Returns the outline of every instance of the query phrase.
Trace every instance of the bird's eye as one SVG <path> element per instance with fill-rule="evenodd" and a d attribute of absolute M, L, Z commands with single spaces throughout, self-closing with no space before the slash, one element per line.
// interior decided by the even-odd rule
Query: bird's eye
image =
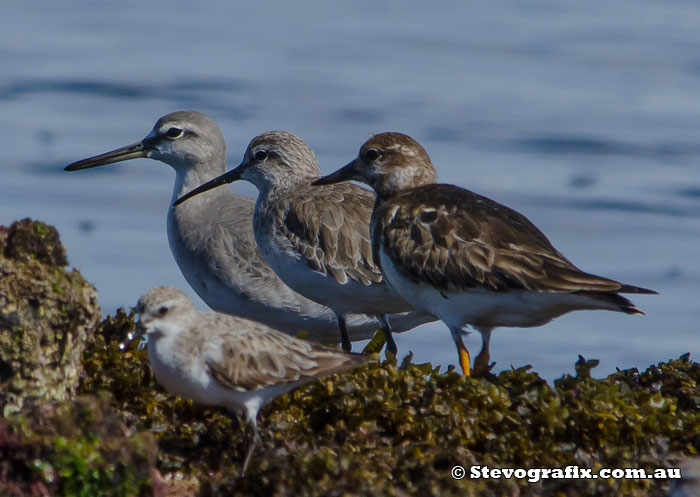
<path fill-rule="evenodd" d="M 373 161 L 379 158 L 379 152 L 375 149 L 371 148 L 365 152 L 365 160 L 369 161 Z"/>
<path fill-rule="evenodd" d="M 258 150 L 255 154 L 254 156 L 255 160 L 259 161 L 263 161 L 267 159 L 268 157 L 268 155 L 266 151 L 262 150 Z"/>
<path fill-rule="evenodd" d="M 157 312 L 157 316 L 161 317 L 168 313 L 168 308 L 167 306 L 163 306 L 159 308 Z"/>
<path fill-rule="evenodd" d="M 175 139 L 179 138 L 183 135 L 183 131 L 181 128 L 175 127 L 170 127 L 165 134 L 167 138 L 171 139 Z"/>

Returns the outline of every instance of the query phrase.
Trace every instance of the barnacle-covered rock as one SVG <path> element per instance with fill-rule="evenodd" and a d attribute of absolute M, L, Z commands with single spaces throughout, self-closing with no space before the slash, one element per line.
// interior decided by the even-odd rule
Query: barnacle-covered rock
<path fill-rule="evenodd" d="M 100 315 L 95 288 L 85 281 L 77 270 L 66 271 L 67 258 L 55 228 L 39 222 L 26 219 L 14 223 L 9 227 L 0 227 L 0 385 L 0 410 L 6 416 L 21 409 L 27 399 L 50 400 L 63 400 L 69 398 L 76 390 L 81 372 L 81 357 L 85 343 L 99 322 Z"/>

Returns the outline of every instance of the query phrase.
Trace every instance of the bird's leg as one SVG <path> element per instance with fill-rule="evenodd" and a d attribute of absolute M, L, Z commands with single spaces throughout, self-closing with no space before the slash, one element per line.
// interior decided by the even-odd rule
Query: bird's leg
<path fill-rule="evenodd" d="M 457 347 L 459 357 L 459 361 L 463 371 L 463 376 L 471 376 L 470 361 L 470 356 L 469 352 L 463 342 L 462 337 L 463 332 L 460 328 L 454 327 L 450 327 L 450 331 L 453 339 Z"/>
<path fill-rule="evenodd" d="M 342 349 L 348 353 L 352 351 L 352 346 L 347 329 L 345 318 L 339 314 L 336 314 L 337 319 L 340 330 L 341 340 Z"/>
<path fill-rule="evenodd" d="M 251 458 L 255 448 L 260 443 L 260 439 L 256 424 L 254 421 L 251 425 L 253 430 L 253 434 L 254 434 L 252 443 L 251 443 L 243 464 L 242 472 L 241 476 L 245 476 Z"/>
<path fill-rule="evenodd" d="M 396 357 L 398 352 L 398 349 L 393 337 L 390 324 L 388 318 L 385 314 L 377 315 L 376 316 L 384 332 L 384 334 L 387 344 L 385 349 Z"/>
<path fill-rule="evenodd" d="M 482 339 L 482 347 L 480 352 L 474 360 L 474 375 L 479 376 L 489 372 L 496 363 L 489 364 L 490 356 L 489 348 L 491 335 L 493 328 L 487 328 L 477 327 L 476 329 L 480 332 Z"/>

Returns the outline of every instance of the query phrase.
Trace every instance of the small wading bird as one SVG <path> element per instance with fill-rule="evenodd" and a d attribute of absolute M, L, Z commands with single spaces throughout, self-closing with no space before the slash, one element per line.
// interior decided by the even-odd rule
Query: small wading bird
<path fill-rule="evenodd" d="M 349 184 L 315 188 L 309 184 L 320 177 L 320 169 L 312 151 L 303 140 L 287 132 L 274 131 L 260 134 L 251 141 L 239 166 L 184 195 L 174 203 L 178 206 L 189 199 L 221 185 L 239 180 L 249 181 L 258 188 L 259 194 L 253 217 L 253 227 L 256 242 L 265 259 L 283 281 L 300 294 L 333 310 L 337 317 L 343 349 L 350 352 L 351 345 L 346 328 L 346 316 L 351 313 L 376 315 L 386 333 L 387 350 L 396 355 L 397 349 L 386 314 L 412 311 L 412 307 L 386 284 L 371 254 L 369 227 L 373 198 L 371 192 L 356 185 Z M 430 314 L 414 311 L 409 315 L 414 317 L 416 325 L 437 319 Z"/>
<path fill-rule="evenodd" d="M 653 294 L 657 292 L 583 272 L 556 250 L 544 234 L 523 215 L 492 200 L 457 186 L 437 183 L 437 173 L 423 147 L 409 136 L 398 133 L 383 133 L 372 137 L 361 147 L 358 157 L 341 169 L 316 181 L 313 185 L 327 185 L 352 180 L 366 183 L 376 192 L 371 224 L 373 254 L 385 277 L 397 293 L 416 308 L 435 315 L 447 325 L 458 350 L 460 363 L 466 376 L 470 373 L 470 356 L 461 338 L 467 324 L 482 333 L 483 348 L 475 360 L 475 374 L 489 370 L 489 338 L 494 327 L 531 327 L 543 325 L 557 317 L 575 310 L 600 309 L 636 314 L 644 314 L 619 293 Z"/>
<path fill-rule="evenodd" d="M 289 336 L 256 322 L 219 313 L 196 311 L 188 297 L 180 290 L 170 287 L 158 287 L 150 290 L 141 297 L 137 305 L 140 332 L 146 335 L 150 363 L 156 380 L 172 393 L 200 404 L 226 407 L 229 411 L 243 413 L 253 429 L 254 436 L 243 465 L 242 474 L 246 472 L 250 459 L 259 440 L 256 420 L 259 409 L 271 399 L 323 376 L 346 371 L 367 363 L 371 358 L 366 355 L 344 353 Z"/>
<path fill-rule="evenodd" d="M 252 319 L 284 332 L 294 335 L 301 331 L 307 332 L 310 339 L 330 343 L 338 343 L 337 323 L 335 315 L 330 309 L 298 294 L 281 281 L 265 261 L 256 246 L 252 231 L 253 199 L 235 194 L 226 189 L 217 189 L 178 207 L 170 206 L 167 213 L 167 234 L 172 253 L 185 279 L 206 304 L 217 311 Z M 176 172 L 172 200 L 226 171 L 226 143 L 218 125 L 206 115 L 193 111 L 178 111 L 159 118 L 150 134 L 139 142 L 70 164 L 65 170 L 76 171 L 139 158 L 149 158 L 169 164 Z M 349 335 L 354 340 L 371 338 L 380 323 L 372 317 L 360 314 L 347 316 Z M 392 316 L 392 323 L 398 331 L 405 331 L 430 320 L 415 313 Z"/>

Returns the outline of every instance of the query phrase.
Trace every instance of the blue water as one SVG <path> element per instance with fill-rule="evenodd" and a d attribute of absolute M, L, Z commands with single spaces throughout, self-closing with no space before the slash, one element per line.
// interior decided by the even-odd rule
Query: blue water
<path fill-rule="evenodd" d="M 561 251 L 585 270 L 658 290 L 662 295 L 632 298 L 648 316 L 629 316 L 606 312 L 578 312 L 535 330 L 497 330 L 491 346 L 498 369 L 531 364 L 548 379 L 571 371 L 578 354 L 601 359 L 598 375 L 700 351 L 700 29 L 700 4 L 693 2 L 526 2 L 409 2 L 387 1 L 305 3 L 228 2 L 63 2 L 4 2 L 0 9 L 0 224 L 28 216 L 57 225 L 72 264 L 97 286 L 105 313 L 133 303 L 149 287 L 167 283 L 190 291 L 170 255 L 165 232 L 165 215 L 175 174 L 166 166 L 148 159 L 70 175 L 61 170 L 67 163 L 142 139 L 160 115 L 179 109 L 197 109 L 219 121 L 227 139 L 231 165 L 237 164 L 250 137 L 269 129 L 286 129 L 305 138 L 314 149 L 325 173 L 349 161 L 370 133 L 391 130 L 406 132 L 420 141 L 431 155 L 443 181 L 459 184 L 520 210 L 538 225 Z M 447 331 L 439 322 L 398 337 L 400 351 L 414 350 L 417 360 L 443 364 L 456 363 L 456 353 Z M 254 195 L 250 185 L 236 185 L 233 190 Z M 476 350 L 480 339 L 472 334 L 467 345 Z"/>

